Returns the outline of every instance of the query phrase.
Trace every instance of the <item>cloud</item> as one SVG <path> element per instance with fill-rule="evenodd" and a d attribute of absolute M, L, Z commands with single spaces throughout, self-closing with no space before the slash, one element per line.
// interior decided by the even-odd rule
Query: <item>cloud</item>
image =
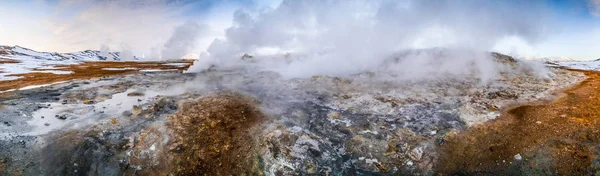
<path fill-rule="evenodd" d="M 217 30 L 229 27 L 227 21 L 232 22 L 222 14 L 228 12 L 227 16 L 231 16 L 232 11 L 242 4 L 235 1 L 198 1 L 176 0 L 60 0 L 53 8 L 53 14 L 43 22 L 52 32 L 53 40 L 61 45 L 53 48 L 59 48 L 63 52 L 69 52 L 88 49 L 97 49 L 102 46 L 112 49 L 111 52 L 117 51 L 135 54 L 137 56 L 144 56 L 148 59 L 173 58 L 178 58 L 203 51 L 213 39 L 224 34 Z M 253 1 L 242 5 L 254 6 Z"/>
<path fill-rule="evenodd" d="M 147 1 L 132 0 L 126 1 L 98 1 L 90 0 L 78 1 L 64 0 L 54 7 L 54 11 L 53 15 L 46 19 L 45 23 L 52 32 L 55 39 L 59 39 L 63 51 L 74 51 L 88 49 L 98 49 L 103 46 L 127 53 L 133 53 L 137 55 L 150 55 L 152 48 L 160 48 L 170 36 L 175 28 L 188 20 L 183 15 L 183 11 L 186 5 L 178 5 L 179 1 L 163 1 L 159 0 Z"/>
<path fill-rule="evenodd" d="M 588 0 L 588 7 L 589 11 L 592 15 L 597 17 L 600 16 L 600 0 Z"/>

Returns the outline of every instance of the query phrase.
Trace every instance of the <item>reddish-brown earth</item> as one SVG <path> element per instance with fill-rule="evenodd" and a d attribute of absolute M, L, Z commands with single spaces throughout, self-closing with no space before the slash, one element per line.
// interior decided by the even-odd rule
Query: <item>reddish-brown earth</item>
<path fill-rule="evenodd" d="M 257 100 L 240 94 L 232 93 L 219 93 L 219 94 L 205 97 L 193 102 L 184 103 L 181 110 L 169 118 L 167 125 L 171 132 L 171 141 L 168 145 L 170 150 L 166 152 L 170 169 L 160 171 L 178 175 L 263 175 L 260 166 L 258 152 L 261 142 L 258 134 L 261 122 L 267 119 L 256 106 Z"/>
<path fill-rule="evenodd" d="M 14 80 L 0 81 L 0 91 L 23 88 L 27 86 L 48 84 L 62 81 L 66 81 L 78 79 L 83 80 L 98 77 L 119 75 L 140 72 L 137 70 L 103 70 L 106 68 L 135 68 L 140 70 L 147 69 L 174 70 L 186 70 L 193 64 L 193 60 L 184 60 L 179 62 L 188 64 L 184 66 L 163 65 L 168 62 L 86 62 L 79 64 L 59 66 L 55 66 L 60 69 L 54 69 L 52 70 L 68 71 L 72 71 L 74 74 L 59 74 L 35 72 L 24 74 L 14 74 L 8 76 L 22 76 L 23 78 Z M 43 69 L 36 69 L 39 71 L 43 71 Z"/>
<path fill-rule="evenodd" d="M 439 147 L 441 155 L 436 168 L 441 175 L 470 174 L 515 175 L 594 175 L 599 168 L 600 138 L 600 72 L 583 71 L 589 78 L 581 83 L 564 91 L 565 95 L 550 103 L 538 105 L 523 105 L 508 110 L 501 116 L 494 120 L 472 128 L 456 135 L 447 136 L 444 144 Z M 521 160 L 517 159 L 521 156 Z"/>

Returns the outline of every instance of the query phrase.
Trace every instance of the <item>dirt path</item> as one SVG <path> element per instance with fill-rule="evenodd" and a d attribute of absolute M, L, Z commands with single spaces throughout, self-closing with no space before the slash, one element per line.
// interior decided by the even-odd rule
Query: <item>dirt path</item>
<path fill-rule="evenodd" d="M 457 135 L 447 137 L 445 143 L 440 146 L 440 159 L 436 168 L 441 175 L 469 174 L 498 175 L 589 175 L 600 174 L 600 72 L 583 71 L 589 78 L 578 85 L 564 91 L 566 95 L 553 102 L 541 105 L 524 105 L 509 110 L 500 117 L 493 121 L 470 129 Z"/>

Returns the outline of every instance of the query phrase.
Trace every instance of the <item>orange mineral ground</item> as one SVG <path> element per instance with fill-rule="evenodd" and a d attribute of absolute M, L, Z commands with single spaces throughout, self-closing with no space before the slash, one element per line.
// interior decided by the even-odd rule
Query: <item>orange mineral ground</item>
<path fill-rule="evenodd" d="M 437 171 L 443 175 L 468 174 L 519 175 L 589 175 L 591 170 L 598 170 L 599 165 L 600 121 L 600 72 L 583 71 L 589 78 L 578 85 L 564 91 L 565 95 L 550 103 L 538 105 L 524 105 L 509 109 L 501 116 L 494 120 L 472 128 L 464 132 L 447 136 L 445 144 L 440 146 L 440 159 L 437 166 Z"/>
<path fill-rule="evenodd" d="M 136 73 L 142 70 L 176 70 L 181 71 L 186 70 L 193 64 L 193 60 L 180 60 L 182 61 L 170 62 L 84 62 L 80 64 L 66 65 L 57 65 L 56 68 L 51 71 L 72 71 L 72 74 L 57 74 L 42 72 L 33 72 L 25 74 L 14 74 L 8 76 L 20 76 L 20 79 L 12 80 L 0 81 L 0 91 L 3 91 L 22 88 L 27 86 L 49 84 L 57 82 L 79 79 L 88 79 L 97 77 L 110 76 L 124 74 Z M 175 63 L 182 64 L 180 65 L 169 65 Z M 45 71 L 42 69 L 36 69 L 36 71 Z"/>

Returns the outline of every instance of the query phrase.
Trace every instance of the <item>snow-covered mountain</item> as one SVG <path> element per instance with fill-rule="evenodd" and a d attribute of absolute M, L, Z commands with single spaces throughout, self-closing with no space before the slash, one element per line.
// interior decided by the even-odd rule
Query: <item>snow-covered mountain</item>
<path fill-rule="evenodd" d="M 103 53 L 99 51 L 89 50 L 77 52 L 69 53 L 41 52 L 18 46 L 4 46 L 0 45 L 0 80 L 12 80 L 21 78 L 14 75 L 36 72 L 47 72 L 57 74 L 70 74 L 73 72 L 57 70 L 54 66 L 76 64 L 85 61 L 118 61 L 122 59 L 119 52 L 109 52 Z M 137 56 L 133 58 L 137 60 Z"/>
<path fill-rule="evenodd" d="M 542 58 L 540 59 L 546 61 L 561 62 L 568 62 L 575 61 L 575 60 L 569 57 L 564 57 L 564 56 L 562 57 L 548 57 Z"/>
<path fill-rule="evenodd" d="M 561 57 L 545 57 L 541 58 L 533 57 L 524 57 L 521 59 L 528 60 L 533 60 L 549 62 L 570 62 L 575 61 L 575 60 L 569 57 L 564 57 L 565 56 Z"/>
<path fill-rule="evenodd" d="M 68 60 L 79 61 L 118 61 L 122 60 L 120 52 L 110 52 L 102 53 L 101 51 L 93 50 L 88 50 L 76 52 L 68 53 L 44 52 L 40 52 L 36 51 L 26 48 L 18 46 L 0 46 L 0 58 L 17 60 L 26 59 L 48 60 L 55 61 L 64 61 Z M 138 61 L 138 57 L 134 56 L 133 59 Z"/>

